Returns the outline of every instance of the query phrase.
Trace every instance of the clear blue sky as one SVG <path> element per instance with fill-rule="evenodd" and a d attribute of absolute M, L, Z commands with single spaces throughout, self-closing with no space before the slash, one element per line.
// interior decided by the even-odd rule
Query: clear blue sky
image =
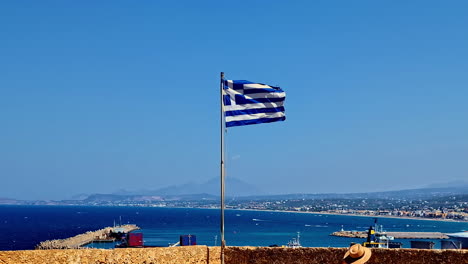
<path fill-rule="evenodd" d="M 0 197 L 51 199 L 66 198 L 79 193 L 109 193 L 121 189 L 155 189 L 173 184 L 205 181 L 219 176 L 219 71 L 225 71 L 227 79 L 243 79 L 281 86 L 287 93 L 285 122 L 233 128 L 228 131 L 228 175 L 261 187 L 266 193 L 298 193 L 381 191 L 424 186 L 429 184 L 468 179 L 468 1 L 26 1 L 1 1 L 0 7 Z"/>

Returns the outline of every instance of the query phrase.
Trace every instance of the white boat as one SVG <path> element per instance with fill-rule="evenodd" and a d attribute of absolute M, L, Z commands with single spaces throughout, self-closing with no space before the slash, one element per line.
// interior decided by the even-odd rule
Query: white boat
<path fill-rule="evenodd" d="M 296 238 L 292 238 L 287 244 L 286 247 L 291 248 L 300 248 L 302 247 L 300 243 L 300 232 L 297 232 L 297 236 Z"/>

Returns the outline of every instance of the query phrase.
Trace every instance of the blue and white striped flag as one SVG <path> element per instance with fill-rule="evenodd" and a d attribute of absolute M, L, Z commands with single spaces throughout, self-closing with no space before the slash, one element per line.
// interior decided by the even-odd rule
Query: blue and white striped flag
<path fill-rule="evenodd" d="M 285 120 L 285 110 L 284 108 L 285 92 L 278 87 L 275 87 L 263 84 L 250 82 L 245 80 L 224 80 L 223 100 L 225 115 L 225 121 L 226 127 L 240 126 L 247 125 L 273 122 Z"/>

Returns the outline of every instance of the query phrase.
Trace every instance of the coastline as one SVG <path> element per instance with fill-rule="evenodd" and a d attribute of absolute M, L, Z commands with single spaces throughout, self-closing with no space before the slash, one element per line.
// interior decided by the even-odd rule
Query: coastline
<path fill-rule="evenodd" d="M 350 214 L 345 214 L 326 212 L 314 212 L 298 211 L 276 210 L 272 210 L 250 209 L 233 209 L 229 208 L 231 209 L 224 209 L 227 210 L 250 211 L 276 212 L 285 213 L 297 213 L 306 214 L 327 215 L 344 216 L 357 217 L 380 218 L 400 219 L 413 220 L 435 221 L 442 222 L 466 223 L 468 223 L 468 221 L 456 220 L 450 219 L 428 218 L 413 217 L 403 216 L 394 216 L 382 215 L 374 216 L 370 215 Z M 211 209 L 217 209 L 215 208 L 208 208 Z"/>
<path fill-rule="evenodd" d="M 418 217 L 400 216 L 378 215 L 347 214 L 334 213 L 325 211 L 319 212 L 301 211 L 281 210 L 259 209 L 253 209 L 231 208 L 225 208 L 225 210 L 250 211 L 268 212 L 291 213 L 309 214 L 324 215 L 346 216 L 355 217 L 382 218 L 399 219 L 432 221 L 443 222 L 464 223 L 468 223 L 468 220 L 464 221 L 465 220 L 444 219 L 440 218 L 428 218 Z M 177 206 L 173 207 L 161 206 L 149 206 L 127 205 L 27 205 L 5 204 L 0 204 L 0 206 L 13 206 L 38 207 L 42 206 L 49 207 L 71 207 L 75 206 L 80 207 L 145 207 L 156 208 L 179 209 L 197 209 L 216 210 L 220 210 L 219 206 L 218 208 L 207 207 L 181 207 Z"/>

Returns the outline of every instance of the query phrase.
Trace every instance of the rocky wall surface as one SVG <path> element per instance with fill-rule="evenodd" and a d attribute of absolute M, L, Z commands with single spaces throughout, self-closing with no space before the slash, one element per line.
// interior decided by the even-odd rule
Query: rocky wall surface
<path fill-rule="evenodd" d="M 6 251 L 0 251 L 0 264 L 41 264 L 45 263 L 56 264 L 118 264 L 206 264 L 220 264 L 220 247 L 194 246 L 187 247 L 159 248 L 133 248 L 106 250 L 102 249 L 82 249 L 48 250 Z M 225 253 L 225 264 L 309 264 L 342 263 L 342 257 L 347 250 L 343 248 L 301 248 L 297 249 L 281 248 L 241 247 L 227 247 Z M 372 264 L 459 264 L 468 264 L 468 250 L 430 250 L 408 249 L 372 249 L 372 256 L 367 263 Z"/>
<path fill-rule="evenodd" d="M 204 246 L 192 246 L 190 247 L 154 248 L 127 248 L 107 250 L 105 249 L 76 249 L 54 250 L 39 250 L 17 251 L 0 251 L 0 264 L 80 264 L 126 264 L 143 263 L 148 264 L 152 263 L 156 264 L 204 264 L 208 263 L 208 247 Z"/>
<path fill-rule="evenodd" d="M 295 249 L 283 248 L 242 247 L 231 247 L 226 250 L 226 264 L 307 264 L 325 264 L 332 263 L 341 264 L 343 256 L 347 250 L 346 248 L 299 248 Z M 461 264 L 468 264 L 468 250 L 433 250 L 411 249 L 372 249 L 372 256 L 366 264 Z"/>

